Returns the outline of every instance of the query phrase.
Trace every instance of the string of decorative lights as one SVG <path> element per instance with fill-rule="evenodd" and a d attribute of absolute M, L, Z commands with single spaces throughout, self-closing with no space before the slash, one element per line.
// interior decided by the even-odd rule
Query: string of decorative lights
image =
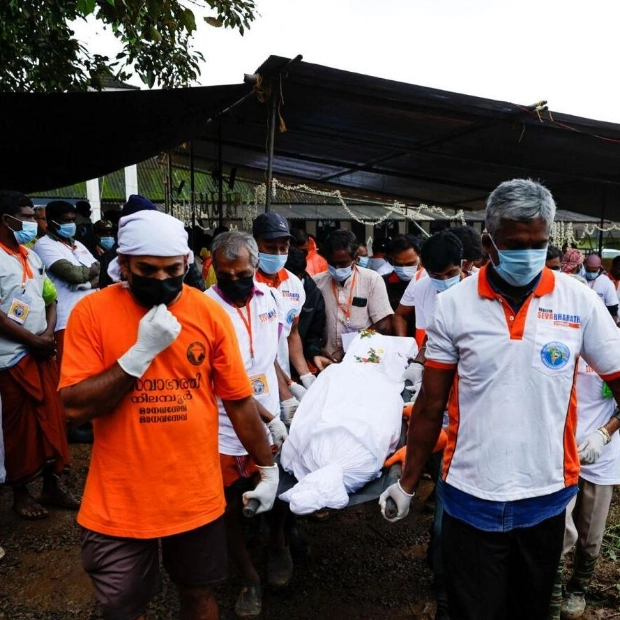
<path fill-rule="evenodd" d="M 376 226 L 391 218 L 396 214 L 412 221 L 421 221 L 419 215 L 424 215 L 424 211 L 437 214 L 448 220 L 456 220 L 465 225 L 465 214 L 463 210 L 459 210 L 453 215 L 446 213 L 442 208 L 424 204 L 416 206 L 410 206 L 396 200 L 390 204 L 376 203 L 388 211 L 378 219 L 362 218 L 352 211 L 339 190 L 321 190 L 315 189 L 305 184 L 291 185 L 284 184 L 274 178 L 271 185 L 272 198 L 276 198 L 278 188 L 287 191 L 296 192 L 336 199 L 353 220 L 363 225 Z M 261 200 L 264 200 L 266 188 L 264 184 L 258 186 L 255 191 L 255 206 L 260 205 L 259 192 Z M 356 198 L 348 198 L 349 201 L 356 201 L 368 204 L 367 200 Z"/>
<path fill-rule="evenodd" d="M 588 236 L 593 236 L 596 232 L 600 232 L 607 233 L 615 231 L 620 231 L 620 225 L 616 224 L 612 224 L 610 227 L 606 228 L 595 225 L 590 226 L 586 224 L 584 227 L 581 238 L 582 239 Z"/>

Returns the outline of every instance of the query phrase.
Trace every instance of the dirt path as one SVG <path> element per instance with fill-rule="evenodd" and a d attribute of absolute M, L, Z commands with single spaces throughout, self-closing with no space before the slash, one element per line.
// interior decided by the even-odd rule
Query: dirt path
<path fill-rule="evenodd" d="M 425 557 L 431 514 L 418 502 L 412 515 L 402 522 L 394 525 L 384 523 L 375 504 L 367 504 L 336 513 L 326 523 L 303 519 L 299 522 L 310 544 L 310 556 L 296 562 L 294 578 L 290 586 L 282 592 L 265 591 L 262 619 L 267 620 L 358 620 L 432 620 L 434 611 L 430 574 Z M 4 488 L 0 493 L 0 543 L 8 553 L 0 565 L 0 620 L 94 620 L 100 618 L 88 579 L 82 571 L 79 558 L 79 531 L 72 513 L 53 509 L 49 519 L 37 522 L 22 522 L 11 512 L 11 492 Z M 606 556 L 599 564 L 591 598 L 596 607 L 588 611 L 587 619 L 618 617 L 620 567 Z M 164 581 L 164 589 L 149 609 L 149 620 L 175 620 L 178 616 L 175 590 L 168 581 Z M 233 604 L 240 586 L 237 575 L 231 566 L 230 580 L 216 592 L 223 620 L 234 620 Z M 72 446 L 73 462 L 72 488 L 80 492 L 87 469 L 90 450 L 87 446 Z M 260 571 L 264 574 L 265 560 L 259 544 L 253 552 Z M 615 498 L 613 519 L 620 523 L 620 502 Z"/>

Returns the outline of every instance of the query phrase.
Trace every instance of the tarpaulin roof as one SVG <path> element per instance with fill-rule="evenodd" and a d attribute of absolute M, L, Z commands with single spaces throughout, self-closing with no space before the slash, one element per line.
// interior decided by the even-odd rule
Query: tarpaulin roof
<path fill-rule="evenodd" d="M 167 90 L 61 93 L 0 93 L 0 145 L 4 165 L 0 167 L 0 187 L 30 192 L 67 186 L 101 176 L 146 159 L 165 150 L 172 149 L 198 135 L 212 116 L 247 93 L 249 89 L 244 85 L 233 85 Z"/>
<path fill-rule="evenodd" d="M 600 216 L 603 205 L 605 218 L 618 219 L 620 209 L 620 125 L 543 111 L 538 113 L 530 107 L 437 90 L 300 62 L 281 73 L 290 60 L 272 56 L 260 68 L 263 95 L 270 82 L 283 94 L 278 111 L 288 131 L 276 134 L 273 170 L 276 178 L 302 180 L 313 186 L 339 187 L 371 198 L 396 197 L 410 204 L 426 203 L 453 208 L 477 209 L 482 207 L 487 194 L 501 181 L 515 177 L 531 177 L 544 181 L 553 192 L 560 208 Z M 267 166 L 268 104 L 260 103 L 248 84 L 161 91 L 61 94 L 0 94 L 0 145 L 7 161 L 0 171 L 0 185 L 27 191 L 58 187 L 102 175 L 192 139 L 196 160 L 217 160 L 219 137 L 224 168 L 238 167 L 240 175 L 263 178 Z M 207 122 L 228 107 L 233 107 L 214 122 Z"/>

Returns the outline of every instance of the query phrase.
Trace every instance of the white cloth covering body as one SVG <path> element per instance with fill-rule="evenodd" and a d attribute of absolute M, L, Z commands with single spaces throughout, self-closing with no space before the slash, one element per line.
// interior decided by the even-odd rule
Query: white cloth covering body
<path fill-rule="evenodd" d="M 290 502 L 291 510 L 297 514 L 307 514 L 324 507 L 342 508 L 348 504 L 348 496 L 379 475 L 385 459 L 397 446 L 401 429 L 403 400 L 400 395 L 404 385 L 400 378 L 409 358 L 417 353 L 417 348 L 412 338 L 397 338 L 374 334 L 370 336 L 358 336 L 351 344 L 342 362 L 330 366 L 321 373 L 304 397 L 294 417 L 287 440 L 284 444 L 281 455 L 281 465 L 298 479 L 299 483 L 280 496 Z"/>

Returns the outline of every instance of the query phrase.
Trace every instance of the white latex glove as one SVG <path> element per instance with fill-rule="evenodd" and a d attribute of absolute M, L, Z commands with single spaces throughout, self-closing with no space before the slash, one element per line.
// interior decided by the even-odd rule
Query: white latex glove
<path fill-rule="evenodd" d="M 93 287 L 90 281 L 76 285 L 72 285 L 72 290 L 75 291 L 85 290 L 89 290 Z"/>
<path fill-rule="evenodd" d="M 271 433 L 273 440 L 275 446 L 279 449 L 281 448 L 284 442 L 288 437 L 288 433 L 285 424 L 278 418 L 274 418 L 267 425 Z"/>
<path fill-rule="evenodd" d="M 254 490 L 245 492 L 242 497 L 245 506 L 251 498 L 256 499 L 261 503 L 255 514 L 257 514 L 271 510 L 275 501 L 278 488 L 279 476 L 278 466 L 275 464 L 271 466 L 258 466 L 261 480 Z"/>
<path fill-rule="evenodd" d="M 150 309 L 139 322 L 137 341 L 125 354 L 118 359 L 118 364 L 126 373 L 135 377 L 141 377 L 146 371 L 155 357 L 176 340 L 181 330 L 181 326 L 177 319 L 167 308 L 165 304 L 161 304 Z"/>
<path fill-rule="evenodd" d="M 415 385 L 421 382 L 423 377 L 424 367 L 421 363 L 416 362 L 412 362 L 405 370 L 402 376 L 402 380 L 407 380 L 411 381 Z"/>
<path fill-rule="evenodd" d="M 578 454 L 580 459 L 580 463 L 588 465 L 596 462 L 600 458 L 604 446 L 608 443 L 607 438 L 602 431 L 598 430 L 589 435 L 585 440 L 578 448 Z"/>
<path fill-rule="evenodd" d="M 296 382 L 292 382 L 288 387 L 291 392 L 295 398 L 300 402 L 306 392 L 306 388 Z"/>
<path fill-rule="evenodd" d="M 291 422 L 300 403 L 298 399 L 293 397 L 281 402 L 281 408 L 282 418 L 284 422 Z"/>
<path fill-rule="evenodd" d="M 379 503 L 382 515 L 387 520 L 391 522 L 395 522 L 406 517 L 409 512 L 410 507 L 410 503 L 415 494 L 416 493 L 410 494 L 404 491 L 401 486 L 399 480 L 385 490 L 379 497 Z M 392 518 L 388 518 L 385 513 L 387 498 L 391 498 L 395 501 L 398 511 L 396 517 Z"/>
<path fill-rule="evenodd" d="M 308 390 L 312 384 L 316 381 L 316 376 L 311 373 L 307 373 L 309 374 L 302 375 L 301 374 L 300 379 L 305 389 Z"/>

